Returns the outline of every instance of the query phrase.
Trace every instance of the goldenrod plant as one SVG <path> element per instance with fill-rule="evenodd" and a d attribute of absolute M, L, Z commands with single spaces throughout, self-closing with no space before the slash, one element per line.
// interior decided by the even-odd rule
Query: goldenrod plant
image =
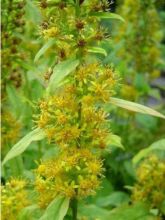
<path fill-rule="evenodd" d="M 103 189 L 103 184 L 105 180 L 106 172 L 104 164 L 104 156 L 108 154 L 112 150 L 111 145 L 118 147 L 123 149 L 119 136 L 115 135 L 111 129 L 111 124 L 110 119 L 114 116 L 110 114 L 109 109 L 113 106 L 117 106 L 128 110 L 152 115 L 165 119 L 164 115 L 152 109 L 139 104 L 124 100 L 115 97 L 116 92 L 119 82 L 119 77 L 117 72 L 112 64 L 102 64 L 102 57 L 107 55 L 106 50 L 102 48 L 101 42 L 110 43 L 108 30 L 102 26 L 102 19 L 114 19 L 123 22 L 123 18 L 116 14 L 109 12 L 109 6 L 108 1 L 70 0 L 63 1 L 61 0 L 43 0 L 39 1 L 35 1 L 33 7 L 41 9 L 42 19 L 38 28 L 39 35 L 43 40 L 44 44 L 35 56 L 34 61 L 36 66 L 42 57 L 48 56 L 50 58 L 47 64 L 47 71 L 43 74 L 44 82 L 42 81 L 44 89 L 43 97 L 33 104 L 30 100 L 26 100 L 32 105 L 33 113 L 33 118 L 29 119 L 34 122 L 33 130 L 27 134 L 17 143 L 10 150 L 5 157 L 2 164 L 5 171 L 9 168 L 7 164 L 18 156 L 24 160 L 28 160 L 25 155 L 33 150 L 35 157 L 35 164 L 32 165 L 33 173 L 26 171 L 27 167 L 21 174 L 29 179 L 28 184 L 30 188 L 29 195 L 32 201 L 35 205 L 29 206 L 24 208 L 23 202 L 18 219 L 25 220 L 28 216 L 28 209 L 33 211 L 39 210 L 39 217 L 34 217 L 31 219 L 50 220 L 56 220 L 69 219 L 76 220 L 88 215 L 89 219 L 109 219 L 110 212 L 103 209 L 102 215 L 94 211 L 91 214 L 83 213 L 86 209 L 82 204 L 83 201 L 87 202 L 92 196 L 97 195 L 98 191 Z M 9 216 L 8 212 L 10 205 L 8 205 L 3 214 L 5 220 Z M 31 146 L 25 154 L 21 155 L 28 147 L 32 142 Z M 36 141 L 41 141 L 38 150 Z M 6 183 L 5 188 L 10 183 Z"/>

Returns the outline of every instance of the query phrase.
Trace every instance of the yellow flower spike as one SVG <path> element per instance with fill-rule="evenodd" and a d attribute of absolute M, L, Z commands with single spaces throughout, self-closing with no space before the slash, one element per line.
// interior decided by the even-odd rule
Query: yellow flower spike
<path fill-rule="evenodd" d="M 89 63 L 83 59 L 81 64 L 67 76 L 54 95 L 47 97 L 44 101 L 43 105 L 39 105 L 38 127 L 43 129 L 49 141 L 60 147 L 59 155 L 52 159 L 41 163 L 44 167 L 44 172 L 42 172 L 43 166 L 41 166 L 36 174 L 40 179 L 36 185 L 36 189 L 39 193 L 40 203 L 41 207 L 46 207 L 51 200 L 59 194 L 66 197 L 79 199 L 94 194 L 100 184 L 100 180 L 103 176 L 102 161 L 95 154 L 95 148 L 99 151 L 107 146 L 103 140 L 107 137 L 108 133 L 106 129 L 108 124 L 107 116 L 101 107 L 110 97 L 113 93 L 116 80 L 114 70 L 108 66 L 103 66 L 100 62 Z M 75 12 L 72 4 L 66 3 L 66 5 L 53 6 L 61 9 L 57 11 L 56 17 L 50 10 L 51 18 L 46 18 L 48 23 L 47 27 L 42 31 L 47 38 L 58 36 L 59 44 L 53 46 L 57 52 L 59 62 L 75 54 L 75 45 L 77 45 L 76 52 L 81 52 L 82 56 L 86 56 L 88 47 L 92 40 L 97 38 L 96 44 L 105 36 L 101 34 L 102 29 L 98 28 L 99 19 L 91 16 L 87 18 L 79 19 L 75 19 Z M 87 9 L 87 15 L 91 11 L 101 11 L 107 7 L 106 1 L 99 2 L 98 0 L 93 3 L 89 1 L 81 3 L 80 14 Z M 75 32 L 76 29 L 79 34 L 78 38 L 70 34 Z M 64 30 L 67 23 L 67 29 L 71 30 L 68 35 Z M 61 19 L 64 15 L 66 22 L 60 23 Z M 42 194 L 43 186 L 45 191 Z M 85 4 L 90 5 L 89 8 Z M 99 108 L 97 107 L 99 103 Z"/>

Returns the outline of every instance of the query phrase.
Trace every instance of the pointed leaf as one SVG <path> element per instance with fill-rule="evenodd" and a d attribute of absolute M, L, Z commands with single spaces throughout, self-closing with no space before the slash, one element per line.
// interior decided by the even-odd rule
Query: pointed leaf
<path fill-rule="evenodd" d="M 99 205 L 101 207 L 106 207 L 110 205 L 115 206 L 119 206 L 123 203 L 125 203 L 129 201 L 129 197 L 128 194 L 124 193 L 126 192 L 114 191 L 116 192 L 113 192 L 109 195 L 108 196 L 100 197 L 97 201 L 97 205 Z"/>
<path fill-rule="evenodd" d="M 18 92 L 13 86 L 9 85 L 7 85 L 6 89 L 8 97 L 9 103 L 12 106 L 10 106 L 12 109 L 12 111 L 17 118 L 19 118 L 21 116 L 23 108 L 19 93 Z"/>
<path fill-rule="evenodd" d="M 92 220 L 97 219 L 101 220 L 105 220 L 105 218 L 110 212 L 109 210 L 102 208 L 92 204 L 79 204 L 78 210 L 78 214 L 80 214 L 77 216 L 81 217 L 78 219 L 83 219 L 81 218 L 86 217 L 86 219 Z"/>
<path fill-rule="evenodd" d="M 124 18 L 123 18 L 119 15 L 115 13 L 105 12 L 95 12 L 90 14 L 93 16 L 94 16 L 98 17 L 102 19 L 115 19 L 119 20 L 123 22 L 125 22 Z"/>
<path fill-rule="evenodd" d="M 57 196 L 49 205 L 45 211 L 44 215 L 38 220 L 63 220 L 68 210 L 69 206 L 69 198 L 68 198 Z"/>
<path fill-rule="evenodd" d="M 120 148 L 123 149 L 124 149 L 124 147 L 121 142 L 121 138 L 119 136 L 112 134 L 108 135 L 108 136 L 106 144 L 109 145 L 115 146 Z"/>
<path fill-rule="evenodd" d="M 39 9 L 35 3 L 34 1 L 30 0 L 26 0 L 26 5 L 25 7 L 26 11 L 26 15 L 28 19 L 29 20 L 35 24 L 36 25 L 41 23 L 42 21 L 42 17 Z"/>
<path fill-rule="evenodd" d="M 140 203 L 135 203 L 131 205 L 129 204 L 124 204 L 116 208 L 111 211 L 110 212 L 104 219 L 105 220 L 138 220 L 153 220 L 156 218 L 148 211 L 150 211 L 147 204 L 142 203 L 138 202 Z"/>
<path fill-rule="evenodd" d="M 18 219 L 16 220 L 25 220 L 34 219 L 35 215 L 37 217 L 39 213 L 40 215 L 40 210 L 38 206 L 39 205 L 34 204 L 36 205 L 31 205 L 26 207 L 21 210 L 20 211 L 19 216 L 18 214 Z"/>
<path fill-rule="evenodd" d="M 48 88 L 48 92 L 54 91 L 59 85 L 60 82 L 70 73 L 75 70 L 75 69 L 79 64 L 79 60 L 74 59 L 71 59 L 64 61 L 57 65 L 55 67 L 53 70 L 53 74 L 51 75 Z"/>
<path fill-rule="evenodd" d="M 25 151 L 27 147 L 32 143 L 30 142 L 41 140 L 45 137 L 45 135 L 44 131 L 38 128 L 34 130 L 29 133 L 25 136 L 16 144 L 15 144 L 7 154 L 2 164 L 3 165 L 8 161 L 19 155 Z"/>
<path fill-rule="evenodd" d="M 151 146 L 147 148 L 142 150 L 137 154 L 134 156 L 133 160 L 133 164 L 135 165 L 143 158 L 147 156 L 148 156 L 149 153 L 155 150 L 161 150 L 165 151 L 165 139 L 162 139 L 158 141 L 153 143 L 154 144 L 150 145 Z"/>
<path fill-rule="evenodd" d="M 136 103 L 121 99 L 115 98 L 111 98 L 110 101 L 110 103 L 122 108 L 132 111 L 136 112 L 150 115 L 158 117 L 165 119 L 165 116 L 164 115 L 160 113 L 155 110 L 140 104 Z"/>
<path fill-rule="evenodd" d="M 37 53 L 35 57 L 34 62 L 38 61 L 38 59 L 51 47 L 54 43 L 55 45 L 56 40 L 55 42 L 55 39 L 49 39 L 49 41 L 44 45 L 43 46 Z"/>
<path fill-rule="evenodd" d="M 88 52 L 92 53 L 96 53 L 103 54 L 105 56 L 107 56 L 107 53 L 105 49 L 98 47 L 90 47 L 89 49 L 88 47 Z"/>

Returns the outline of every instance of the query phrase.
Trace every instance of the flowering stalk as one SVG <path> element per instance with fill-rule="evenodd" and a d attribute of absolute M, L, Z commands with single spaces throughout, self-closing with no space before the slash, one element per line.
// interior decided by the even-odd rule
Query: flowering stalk
<path fill-rule="evenodd" d="M 109 124 L 108 115 L 103 109 L 102 105 L 109 101 L 110 96 L 114 93 L 116 78 L 113 68 L 109 66 L 103 66 L 96 60 L 95 56 L 89 56 L 88 50 L 94 45 L 99 45 L 101 40 L 107 40 L 104 34 L 105 30 L 101 28 L 99 20 L 96 15 L 91 15 L 95 12 L 100 12 L 107 9 L 109 4 L 105 1 L 96 1 L 92 2 L 84 1 L 75 1 L 75 5 L 68 2 L 59 1 L 58 3 L 47 3 L 42 1 L 40 5 L 42 9 L 42 13 L 45 17 L 42 33 L 46 39 L 54 38 L 59 42 L 53 46 L 57 52 L 57 63 L 61 62 L 69 57 L 75 57 L 80 61 L 79 66 L 66 77 L 63 83 L 52 95 L 41 101 L 38 106 L 38 114 L 36 118 L 36 123 L 39 128 L 44 130 L 49 142 L 57 144 L 61 151 L 58 156 L 48 161 L 42 162 L 39 166 L 36 171 L 37 176 L 35 186 L 40 195 L 40 207 L 46 207 L 57 194 L 70 198 L 73 216 L 73 219 L 77 219 L 77 213 L 78 199 L 94 194 L 100 183 L 103 176 L 103 165 L 100 156 L 102 152 L 106 147 L 109 134 Z M 54 10 L 57 12 L 54 16 Z"/>

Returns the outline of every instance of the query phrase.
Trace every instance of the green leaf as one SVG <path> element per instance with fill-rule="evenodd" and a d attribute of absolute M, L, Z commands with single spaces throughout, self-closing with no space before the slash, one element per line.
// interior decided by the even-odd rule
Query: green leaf
<path fill-rule="evenodd" d="M 145 93 L 149 92 L 150 88 L 146 78 L 145 74 L 137 73 L 135 77 L 134 85 L 136 89 L 137 87 L 137 90 Z"/>
<path fill-rule="evenodd" d="M 30 142 L 41 140 L 45 137 L 45 135 L 44 131 L 38 128 L 32 131 L 22 138 L 19 142 L 15 144 L 7 154 L 3 161 L 2 165 L 3 165 L 8 161 L 19 155 L 25 151 L 27 147 L 32 143 Z"/>
<path fill-rule="evenodd" d="M 69 198 L 68 198 L 57 196 L 49 205 L 45 211 L 44 215 L 38 220 L 63 220 L 68 210 L 69 206 Z"/>
<path fill-rule="evenodd" d="M 22 112 L 24 108 L 23 103 L 21 101 L 20 96 L 18 92 L 13 86 L 9 85 L 8 84 L 6 88 L 8 97 L 9 103 L 11 106 L 10 106 L 12 109 L 12 111 L 17 118 L 20 118 L 22 114 Z"/>
<path fill-rule="evenodd" d="M 101 220 L 105 220 L 105 217 L 108 215 L 109 211 L 105 209 L 99 207 L 95 205 L 90 204 L 90 205 L 79 204 L 78 211 L 78 216 L 83 217 L 87 217 L 88 220 L 98 219 Z"/>
<path fill-rule="evenodd" d="M 40 57 L 54 44 L 55 44 L 56 40 L 55 42 L 55 39 L 49 39 L 49 41 L 44 45 L 43 46 L 37 53 L 34 59 L 34 62 L 37 62 Z"/>
<path fill-rule="evenodd" d="M 39 214 L 40 214 L 39 207 L 36 205 L 32 205 L 27 207 L 26 207 L 21 210 L 18 216 L 18 219 L 16 220 L 25 220 L 34 219 L 33 217 Z"/>
<path fill-rule="evenodd" d="M 165 139 L 162 139 L 160 140 L 156 142 L 155 142 L 147 148 L 140 151 L 138 154 L 134 156 L 133 160 L 133 164 L 135 165 L 142 159 L 150 154 L 150 152 L 151 152 L 155 150 L 160 150 L 165 151 Z"/>
<path fill-rule="evenodd" d="M 160 208 L 161 212 L 165 215 L 165 199 L 162 203 Z"/>
<path fill-rule="evenodd" d="M 105 207 L 110 205 L 114 206 L 118 206 L 125 202 L 128 202 L 129 201 L 129 197 L 126 193 L 122 192 L 118 192 L 116 191 L 109 195 L 98 199 L 97 201 L 97 205 L 102 206 L 100 207 Z"/>
<path fill-rule="evenodd" d="M 124 147 L 121 142 L 121 137 L 118 136 L 113 134 L 109 134 L 107 138 L 107 140 L 106 144 L 109 145 L 118 147 L 124 149 Z"/>
<path fill-rule="evenodd" d="M 105 49 L 98 47 L 89 47 L 88 50 L 88 52 L 92 53 L 96 53 L 103 54 L 105 56 L 107 56 L 107 53 Z"/>
<path fill-rule="evenodd" d="M 155 110 L 140 104 L 136 103 L 121 99 L 117 98 L 112 98 L 114 97 L 110 98 L 110 103 L 122 108 L 132 111 L 136 112 L 150 115 L 158 117 L 165 119 L 165 116 L 164 115 L 160 113 Z"/>
<path fill-rule="evenodd" d="M 42 16 L 40 11 L 36 4 L 35 5 L 34 1 L 30 0 L 25 0 L 27 1 L 26 8 L 26 12 L 28 17 L 32 22 L 36 24 L 36 23 L 39 24 L 42 22 Z"/>
<path fill-rule="evenodd" d="M 112 210 L 104 219 L 105 220 L 138 220 L 152 220 L 156 219 L 154 216 L 149 213 L 149 209 L 148 206 L 142 203 L 136 203 L 132 205 L 123 205 L 118 208 Z"/>
<path fill-rule="evenodd" d="M 93 16 L 98 17 L 102 19 L 115 19 L 119 20 L 123 22 L 125 22 L 124 18 L 119 15 L 115 13 L 105 12 L 94 12 L 90 14 Z"/>
<path fill-rule="evenodd" d="M 75 70 L 75 69 L 79 64 L 79 60 L 75 59 L 71 59 L 64 61 L 54 67 L 56 68 L 53 69 L 53 73 L 50 78 L 49 84 L 47 89 L 48 93 L 51 92 L 52 92 L 58 87 L 60 82 L 70 73 Z"/>
<path fill-rule="evenodd" d="M 37 22 L 37 24 L 41 23 L 42 19 L 42 17 L 38 7 L 37 6 L 34 2 L 35 1 L 30 0 L 26 0 L 26 4 L 25 8 L 26 12 L 26 15 L 28 19 L 29 20 L 34 23 L 36 24 Z"/>

